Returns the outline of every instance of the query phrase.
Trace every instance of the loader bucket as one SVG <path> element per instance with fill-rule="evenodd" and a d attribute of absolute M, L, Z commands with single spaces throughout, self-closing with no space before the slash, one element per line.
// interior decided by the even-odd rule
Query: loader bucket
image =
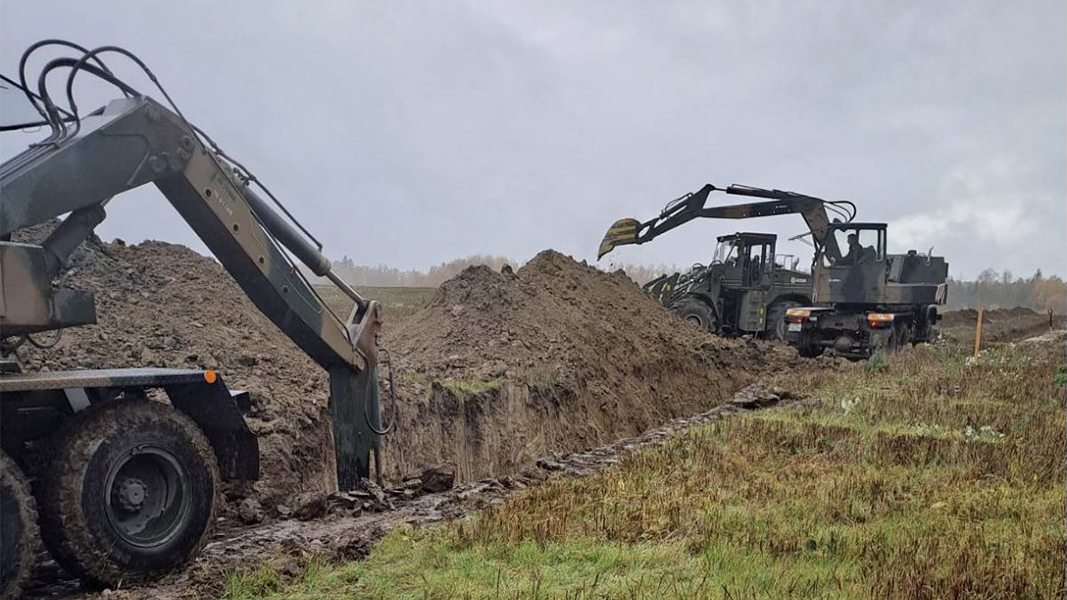
<path fill-rule="evenodd" d="M 605 235 L 599 247 L 598 256 L 598 260 L 618 246 L 622 245 L 635 244 L 638 242 L 638 232 L 641 226 L 640 222 L 631 218 L 617 220 L 609 229 Z"/>

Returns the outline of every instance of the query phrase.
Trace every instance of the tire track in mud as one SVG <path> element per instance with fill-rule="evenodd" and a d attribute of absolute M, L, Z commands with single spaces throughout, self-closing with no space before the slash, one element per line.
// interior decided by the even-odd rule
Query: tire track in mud
<path fill-rule="evenodd" d="M 300 559 L 316 558 L 331 561 L 350 561 L 363 559 L 384 536 L 401 524 L 419 527 L 464 517 L 506 501 L 509 496 L 557 477 L 585 477 L 612 467 L 626 454 L 663 443 L 689 429 L 748 412 L 784 406 L 804 401 L 804 396 L 758 383 L 742 389 L 721 405 L 693 416 L 675 419 L 637 436 L 622 438 L 611 443 L 581 452 L 555 454 L 538 460 L 515 475 L 486 479 L 461 485 L 449 490 L 405 499 L 402 487 L 387 491 L 373 490 L 353 493 L 335 493 L 313 501 L 325 505 L 325 513 L 304 521 L 293 518 L 278 520 L 255 526 L 220 528 L 190 566 L 151 585 L 115 590 L 87 590 L 71 579 L 49 584 L 43 583 L 42 578 L 60 574 L 54 563 L 37 576 L 36 586 L 31 586 L 27 598 L 95 599 L 104 597 L 125 600 L 174 600 L 182 598 L 213 598 L 223 594 L 228 572 L 252 570 L 270 560 L 278 561 L 281 574 L 296 577 L 301 574 Z M 371 505 L 371 510 L 353 510 L 342 505 L 353 497 Z"/>
<path fill-rule="evenodd" d="M 607 273 L 554 251 L 544 251 L 517 271 L 471 267 L 442 286 L 430 304 L 384 332 L 383 341 L 397 359 L 401 434 L 386 439 L 386 476 L 397 482 L 429 465 L 452 464 L 462 486 L 436 500 L 393 495 L 394 509 L 381 514 L 369 507 L 356 517 L 352 507 L 365 501 L 332 493 L 332 454 L 325 374 L 258 312 L 219 264 L 186 248 L 151 241 L 134 246 L 93 240 L 75 253 L 68 285 L 98 292 L 99 324 L 71 329 L 51 352 L 23 347 L 17 357 L 27 370 L 154 365 L 218 369 L 233 387 L 250 391 L 253 411 L 246 419 L 261 444 L 263 478 L 256 483 L 228 482 L 217 530 L 199 561 L 159 584 L 174 598 L 185 585 L 212 591 L 229 568 L 246 566 L 264 546 L 275 552 L 299 551 L 338 557 L 358 556 L 377 536 L 369 534 L 408 518 L 430 522 L 467 513 L 537 481 L 559 462 L 562 470 L 581 470 L 581 453 L 562 463 L 547 454 L 605 446 L 727 402 L 734 392 L 770 374 L 824 364 L 798 358 L 794 350 L 756 340 L 718 338 L 682 322 L 649 297 L 622 272 Z M 37 577 L 41 594 L 86 593 L 55 564 L 47 562 Z M 338 530 L 288 519 L 326 508 L 330 520 L 343 522 Z M 265 525 L 241 527 L 245 502 L 263 517 L 279 519 Z M 133 597 L 156 596 L 155 588 L 138 588 Z"/>

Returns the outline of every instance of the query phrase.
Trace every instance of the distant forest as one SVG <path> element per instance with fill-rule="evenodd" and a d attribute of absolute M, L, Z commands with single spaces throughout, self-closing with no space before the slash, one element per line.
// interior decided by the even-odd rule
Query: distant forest
<path fill-rule="evenodd" d="M 1067 284 L 1058 276 L 1044 277 L 1040 270 L 1030 277 L 1016 277 L 1009 271 L 986 269 L 973 281 L 949 279 L 948 308 L 976 307 L 980 304 L 988 308 L 1002 307 L 1007 308 L 1019 306 L 1041 311 L 1051 308 L 1058 314 L 1067 314 Z M 435 287 L 456 275 L 466 267 L 474 265 L 487 265 L 498 272 L 505 264 L 517 268 L 518 262 L 502 256 L 474 255 L 433 266 L 428 271 L 402 270 L 383 265 L 373 266 L 357 265 L 347 256 L 333 264 L 336 270 L 350 283 L 357 286 L 410 287 Z M 676 266 L 620 265 L 622 269 L 635 281 L 642 284 L 662 274 L 679 270 Z"/>
<path fill-rule="evenodd" d="M 405 287 L 436 287 L 455 276 L 465 268 L 475 265 L 487 265 L 498 272 L 505 265 L 511 265 L 514 269 L 518 266 L 517 262 L 506 257 L 486 255 L 473 255 L 463 258 L 457 259 L 431 267 L 428 271 L 403 270 L 383 265 L 373 266 L 357 265 L 347 256 L 333 263 L 334 270 L 350 284 L 357 286 Z"/>
<path fill-rule="evenodd" d="M 986 307 L 1001 307 L 1006 308 L 1019 306 L 1041 311 L 1051 308 L 1057 314 L 1067 314 L 1067 284 L 1058 276 L 1044 277 L 1040 270 L 1028 278 L 1016 277 L 1009 271 L 998 272 L 992 269 L 986 269 L 973 281 L 949 280 L 948 304 L 950 308 L 976 307 L 980 304 Z"/>

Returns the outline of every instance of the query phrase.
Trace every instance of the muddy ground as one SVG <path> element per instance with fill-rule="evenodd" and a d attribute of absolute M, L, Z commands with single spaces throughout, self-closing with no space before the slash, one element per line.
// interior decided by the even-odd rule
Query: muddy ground
<path fill-rule="evenodd" d="M 553 251 L 545 251 L 515 272 L 472 267 L 440 287 L 430 304 L 397 324 L 386 321 L 383 341 L 397 363 L 400 406 L 398 432 L 385 440 L 386 485 L 402 485 L 427 466 L 443 464 L 453 468 L 457 484 L 512 475 L 553 453 L 587 450 L 714 407 L 765 372 L 791 368 L 802 361 L 789 349 L 754 340 L 725 340 L 702 333 L 666 312 L 622 273 L 605 273 Z M 247 422 L 259 438 L 263 468 L 260 480 L 251 485 L 227 485 L 220 526 L 224 532 L 237 524 L 290 519 L 305 505 L 335 489 L 325 373 L 259 313 L 218 263 L 181 246 L 152 242 L 132 246 L 93 239 L 75 254 L 62 285 L 96 291 L 99 324 L 67 330 L 55 346 L 45 351 L 25 345 L 16 353 L 25 370 L 151 366 L 217 369 L 231 388 L 249 390 L 253 406 Z M 59 571 L 45 569 L 43 580 L 61 578 Z"/>
<path fill-rule="evenodd" d="M 400 406 L 398 433 L 386 439 L 386 475 L 395 482 L 429 464 L 455 464 L 460 482 L 506 474 L 547 453 L 592 447 L 714 406 L 767 369 L 781 369 L 798 360 L 789 350 L 755 341 L 724 340 L 703 334 L 671 316 L 621 273 L 607 274 L 548 250 L 514 273 L 472 267 L 440 288 L 430 305 L 395 326 L 386 320 L 382 340 L 397 362 Z M 66 330 L 56 347 L 42 351 L 25 344 L 16 354 L 26 370 L 147 366 L 215 368 L 231 388 L 249 390 L 253 407 L 248 422 L 259 439 L 263 466 L 262 478 L 249 488 L 234 486 L 227 491 L 231 505 L 251 495 L 270 512 L 289 503 L 294 492 L 330 491 L 334 486 L 326 374 L 260 313 L 217 262 L 181 246 L 155 242 L 132 246 L 93 239 L 75 254 L 64 285 L 96 291 L 99 324 Z"/>
<path fill-rule="evenodd" d="M 544 251 L 516 272 L 474 266 L 441 286 L 427 306 L 397 322 L 386 312 L 383 340 L 397 364 L 400 407 L 397 433 L 385 440 L 386 491 L 370 487 L 356 494 L 330 494 L 335 487 L 325 373 L 256 310 L 218 263 L 181 246 L 152 242 L 134 246 L 93 240 L 76 253 L 64 285 L 97 291 L 99 324 L 67 331 L 52 350 L 21 348 L 17 356 L 27 370 L 155 365 L 217 369 L 232 388 L 249 390 L 253 403 L 248 422 L 258 437 L 263 458 L 262 478 L 251 485 L 227 485 L 221 520 L 211 543 L 194 565 L 153 587 L 129 590 L 129 597 L 176 597 L 217 594 L 229 568 L 248 568 L 276 556 L 322 555 L 329 558 L 358 558 L 394 524 L 408 520 L 418 523 L 453 517 L 483 507 L 556 471 L 581 474 L 584 462 L 604 466 L 636 436 L 678 419 L 733 410 L 723 404 L 737 392 L 768 374 L 800 368 L 841 368 L 839 361 L 799 359 L 791 349 L 757 340 L 716 338 L 675 318 L 647 296 L 621 272 L 605 273 L 553 251 Z M 81 587 L 46 561 L 37 576 L 37 595 L 83 594 Z M 418 474 L 436 464 L 454 473 L 458 489 L 427 495 Z M 962 335 L 968 324 L 966 315 L 946 316 L 947 330 Z M 1031 315 L 1004 318 L 1032 331 Z"/>
<path fill-rule="evenodd" d="M 102 591 L 88 588 L 66 577 L 54 562 L 40 566 L 30 598 L 119 598 L 125 600 L 167 600 L 183 598 L 215 598 L 224 594 L 228 573 L 248 570 L 271 561 L 281 577 L 300 578 L 312 561 L 349 561 L 364 558 L 378 541 L 399 525 L 418 527 L 464 516 L 504 502 L 509 495 L 556 477 L 583 477 L 615 465 L 624 454 L 662 442 L 684 430 L 743 413 L 803 402 L 804 398 L 784 390 L 754 384 L 739 391 L 724 403 L 695 415 L 675 419 L 640 435 L 618 439 L 609 444 L 575 453 L 557 453 L 540 459 L 513 475 L 482 479 L 439 492 L 410 494 L 411 486 L 382 490 L 372 485 L 365 491 L 316 495 L 303 508 L 316 507 L 302 515 L 251 526 L 222 525 L 193 564 L 150 585 Z"/>

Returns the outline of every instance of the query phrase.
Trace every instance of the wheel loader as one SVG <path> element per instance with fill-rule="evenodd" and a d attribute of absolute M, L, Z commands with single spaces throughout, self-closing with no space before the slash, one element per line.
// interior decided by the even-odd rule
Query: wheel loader
<path fill-rule="evenodd" d="M 603 237 L 597 259 L 621 245 L 646 243 L 674 228 L 697 218 L 740 219 L 795 214 L 803 216 L 815 251 L 812 264 L 812 301 L 803 305 L 789 306 L 768 318 L 767 331 L 772 327 L 804 356 L 815 356 L 825 352 L 856 359 L 867 358 L 879 350 L 892 351 L 905 345 L 928 341 L 940 316 L 937 308 L 946 302 L 948 264 L 944 258 L 911 250 L 903 254 L 888 254 L 886 223 L 855 223 L 856 206 L 850 201 L 831 201 L 793 192 L 736 185 L 721 188 L 709 184 L 670 203 L 656 218 L 643 222 L 630 218 L 617 220 Z M 706 206 L 712 192 L 759 198 L 758 202 L 719 206 Z M 664 288 L 676 287 L 685 277 L 652 282 L 651 288 L 662 296 Z M 679 292 L 673 290 L 672 303 Z"/>
<path fill-rule="evenodd" d="M 154 184 L 260 310 L 328 373 L 338 485 L 350 490 L 369 474 L 372 460 L 380 474 L 379 450 L 382 436 L 377 369 L 378 362 L 379 306 L 364 298 L 334 273 L 318 243 L 255 177 L 184 116 L 146 65 L 130 52 L 112 45 L 90 50 L 63 40 L 46 40 L 30 47 L 23 56 L 18 79 L 3 77 L 3 130 L 43 126 L 49 134 L 0 166 L 0 336 L 5 356 L 22 343 L 47 346 L 38 335 L 96 322 L 93 291 L 66 289 L 60 276 L 68 258 L 105 217 L 105 205 L 114 195 L 148 184 Z M 144 581 L 190 561 L 203 546 L 214 523 L 221 480 L 259 478 L 258 442 L 243 418 L 248 395 L 228 388 L 221 373 L 211 370 L 136 368 L 21 373 L 17 361 L 3 360 L 0 371 L 0 597 L 17 598 L 35 559 L 39 533 L 52 556 L 69 572 L 109 587 Z M 82 115 L 72 91 L 76 76 L 94 77 L 116 88 L 118 99 Z M 112 74 L 102 57 L 124 56 L 143 68 L 167 103 L 161 104 Z M 347 319 L 333 313 L 296 265 L 298 260 L 315 275 L 329 279 L 355 302 Z M 46 46 L 74 52 L 49 61 L 38 74 L 35 94 L 26 83 L 25 66 L 30 55 Z M 42 241 L 17 242 L 19 231 L 62 218 Z M 49 95 L 49 77 L 65 76 L 66 103 Z M 374 223 L 353 216 L 354 234 Z"/>
<path fill-rule="evenodd" d="M 645 284 L 644 289 L 668 308 L 687 321 L 709 332 L 725 335 L 758 334 L 784 341 L 786 310 L 811 303 L 811 275 L 797 269 L 797 263 L 775 253 L 777 235 L 762 233 L 740 232 L 718 237 L 713 257 L 708 266 L 697 264 L 687 272 L 662 276 Z"/>

